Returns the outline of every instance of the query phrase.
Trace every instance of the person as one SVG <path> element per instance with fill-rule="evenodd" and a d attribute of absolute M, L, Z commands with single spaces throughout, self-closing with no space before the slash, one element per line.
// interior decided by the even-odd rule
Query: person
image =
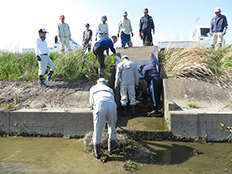
<path fill-rule="evenodd" d="M 93 139 L 94 151 L 94 155 L 98 160 L 100 157 L 100 145 L 104 128 L 104 127 L 107 121 L 108 125 L 108 132 L 109 136 L 108 143 L 108 151 L 110 155 L 113 153 L 116 137 L 117 139 L 117 132 L 115 126 L 117 119 L 117 106 L 115 102 L 113 90 L 107 86 L 106 85 L 106 80 L 103 78 L 101 78 L 97 80 L 97 84 L 91 87 L 90 92 L 90 96 L 89 100 L 90 104 L 93 108 L 93 118 L 94 126 Z"/>
<path fill-rule="evenodd" d="M 46 33 L 48 33 L 45 29 L 41 29 L 37 32 L 39 33 L 39 37 L 36 41 L 36 43 L 35 52 L 37 56 L 37 59 L 39 67 L 38 77 L 39 79 L 39 84 L 44 87 L 48 87 L 48 85 L 44 83 L 43 78 L 43 74 L 44 76 L 47 66 L 51 67 L 47 75 L 47 80 L 50 81 L 54 81 L 51 77 L 55 70 L 56 70 L 56 66 L 55 65 L 51 59 L 49 55 L 49 51 L 47 46 L 46 37 Z"/>
<path fill-rule="evenodd" d="M 155 28 L 152 16 L 148 15 L 148 11 L 149 12 L 147 8 L 145 8 L 144 11 L 144 15 L 145 16 L 141 17 L 139 25 L 139 35 L 143 41 L 143 46 L 151 46 L 153 45 L 152 38 L 151 30 L 153 30 L 153 34 L 155 34 Z"/>
<path fill-rule="evenodd" d="M 108 38 L 109 36 L 108 24 L 106 23 L 107 19 L 107 15 L 106 17 L 105 15 L 101 17 L 101 22 L 98 26 L 96 32 L 96 36 L 95 40 L 97 43 L 98 37 L 100 41 L 100 39 L 105 37 Z M 109 49 L 106 49 L 106 52 L 108 56 L 109 54 Z"/>
<path fill-rule="evenodd" d="M 158 114 L 158 110 L 160 106 L 160 98 L 162 90 L 162 80 L 158 71 L 157 70 L 155 61 L 154 56 L 151 52 L 150 56 L 152 63 L 151 65 L 146 65 L 144 64 L 140 66 L 140 69 L 143 75 L 145 84 L 146 88 L 147 86 L 147 91 L 149 94 L 151 88 L 152 97 L 153 103 L 153 108 L 154 110 L 150 112 L 148 112 L 148 116 L 150 116 L 154 114 Z"/>
<path fill-rule="evenodd" d="M 112 36 L 111 38 L 104 37 L 102 38 L 97 42 L 95 44 L 93 48 L 93 52 L 97 58 L 98 59 L 99 67 L 98 71 L 99 77 L 100 78 L 104 76 L 104 72 L 105 66 L 104 59 L 105 55 L 103 54 L 104 50 L 105 50 L 109 48 L 110 48 L 113 53 L 117 55 L 119 55 L 118 51 L 117 53 L 114 47 L 114 43 L 118 42 L 117 41 L 117 37 L 116 36 Z"/>
<path fill-rule="evenodd" d="M 126 106 L 128 102 L 128 96 L 129 96 L 130 103 L 133 117 L 135 114 L 135 106 L 136 102 L 135 97 L 135 87 L 138 87 L 139 81 L 138 70 L 136 64 L 131 61 L 129 61 L 129 57 L 126 55 L 125 54 L 122 58 L 122 60 L 117 66 L 115 80 L 115 88 L 116 90 L 120 82 L 120 84 L 121 105 L 122 107 L 122 116 L 126 116 Z"/>
<path fill-rule="evenodd" d="M 66 49 L 71 50 L 70 47 L 70 41 L 72 41 L 71 36 L 70 28 L 68 24 L 64 22 L 65 18 L 65 16 L 63 15 L 60 16 L 61 23 L 58 24 L 58 36 L 61 43 L 61 51 L 64 52 L 65 50 L 65 46 L 66 48 Z"/>
<path fill-rule="evenodd" d="M 130 33 L 133 38 L 133 33 L 132 28 L 131 21 L 127 18 L 128 14 L 125 10 L 122 15 L 123 17 L 124 18 L 120 20 L 118 24 L 118 32 L 117 37 L 121 36 L 121 43 L 122 47 L 125 47 L 126 43 L 129 47 L 132 47 L 132 44 L 130 35 Z"/>
<path fill-rule="evenodd" d="M 222 15 L 221 13 L 221 9 L 219 7 L 214 10 L 216 16 L 213 17 L 210 24 L 210 34 L 212 37 L 211 44 L 211 48 L 215 48 L 214 47 L 217 42 L 218 39 L 219 45 L 220 48 L 222 46 L 223 38 L 223 37 L 226 33 L 227 27 L 228 25 L 226 16 Z"/>
<path fill-rule="evenodd" d="M 91 49 L 92 34 L 92 30 L 89 29 L 90 26 L 89 23 L 86 23 L 85 25 L 86 29 L 83 33 L 83 47 L 88 49 L 89 53 Z"/>

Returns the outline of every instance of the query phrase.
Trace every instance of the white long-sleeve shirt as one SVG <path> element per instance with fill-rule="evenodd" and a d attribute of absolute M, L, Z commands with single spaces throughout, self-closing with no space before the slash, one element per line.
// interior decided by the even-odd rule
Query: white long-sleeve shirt
<path fill-rule="evenodd" d="M 63 37 L 67 37 L 67 38 L 71 39 L 71 34 L 69 25 L 66 23 L 62 23 L 64 24 L 61 23 L 59 24 L 58 25 L 58 36 L 59 38 Z"/>
<path fill-rule="evenodd" d="M 37 55 L 44 54 L 48 54 L 49 52 L 47 45 L 47 43 L 45 39 L 43 42 L 41 38 L 38 38 L 36 41 L 35 54 Z"/>
<path fill-rule="evenodd" d="M 90 106 L 95 106 L 98 102 L 103 101 L 114 101 L 114 95 L 113 90 L 104 84 L 99 83 L 101 84 L 97 84 L 91 87 L 90 91 L 90 95 L 89 100 Z"/>
<path fill-rule="evenodd" d="M 99 35 L 106 35 L 108 38 L 109 36 L 108 24 L 106 22 L 105 24 L 101 23 L 98 25 L 98 27 L 96 31 L 96 37 Z"/>
<path fill-rule="evenodd" d="M 126 34 L 131 34 L 129 33 L 133 32 L 131 22 L 129 19 L 124 19 L 124 18 L 120 20 L 118 24 L 118 33 L 122 32 L 121 31 L 125 33 Z"/>

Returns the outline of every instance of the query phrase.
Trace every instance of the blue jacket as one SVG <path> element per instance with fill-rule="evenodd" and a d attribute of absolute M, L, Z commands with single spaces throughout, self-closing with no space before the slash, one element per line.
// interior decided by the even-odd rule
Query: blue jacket
<path fill-rule="evenodd" d="M 150 81 L 154 78 L 160 78 L 160 75 L 158 71 L 157 70 L 155 61 L 152 57 L 151 62 L 152 60 L 152 64 L 144 66 L 142 73 L 143 74 L 146 87 L 149 87 Z"/>
<path fill-rule="evenodd" d="M 152 17 L 148 15 L 146 18 L 145 16 L 141 17 L 139 25 L 139 32 L 146 33 L 151 33 L 151 29 L 155 29 L 154 24 Z"/>
<path fill-rule="evenodd" d="M 116 52 L 116 50 L 115 50 L 113 41 L 109 38 L 104 37 L 102 38 L 97 42 L 96 42 L 94 46 L 99 46 L 105 50 L 109 48 L 110 48 L 113 53 L 115 54 Z"/>
<path fill-rule="evenodd" d="M 220 17 L 215 16 L 213 17 L 210 24 L 210 28 L 211 32 L 215 33 L 216 32 L 223 32 L 223 31 L 225 28 L 226 30 L 228 25 L 226 17 L 223 15 L 218 16 Z"/>

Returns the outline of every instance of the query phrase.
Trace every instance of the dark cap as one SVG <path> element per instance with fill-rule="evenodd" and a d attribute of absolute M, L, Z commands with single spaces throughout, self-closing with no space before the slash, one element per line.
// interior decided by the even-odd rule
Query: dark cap
<path fill-rule="evenodd" d="M 148 13 L 148 11 L 149 13 L 148 8 L 146 8 L 142 11 Z"/>
<path fill-rule="evenodd" d="M 38 33 L 49 33 L 43 28 L 39 30 Z"/>

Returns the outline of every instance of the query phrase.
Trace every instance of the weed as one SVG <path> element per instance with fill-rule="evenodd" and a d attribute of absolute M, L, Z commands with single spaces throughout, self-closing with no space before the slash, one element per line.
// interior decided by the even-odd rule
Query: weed
<path fill-rule="evenodd" d="M 13 103 L 3 103 L 2 106 L 2 111 L 12 111 L 16 109 L 15 104 Z"/>
<path fill-rule="evenodd" d="M 142 167 L 142 164 L 139 164 L 131 160 L 127 160 L 129 161 L 126 161 L 123 167 L 126 171 L 133 171 L 138 170 L 141 165 Z"/>
<path fill-rule="evenodd" d="M 19 101 L 20 95 L 21 94 L 19 94 L 15 96 L 15 102 L 17 103 Z"/>
<path fill-rule="evenodd" d="M 198 104 L 193 102 L 189 102 L 191 103 L 188 103 L 188 106 L 191 108 L 197 108 L 198 106 Z"/>

